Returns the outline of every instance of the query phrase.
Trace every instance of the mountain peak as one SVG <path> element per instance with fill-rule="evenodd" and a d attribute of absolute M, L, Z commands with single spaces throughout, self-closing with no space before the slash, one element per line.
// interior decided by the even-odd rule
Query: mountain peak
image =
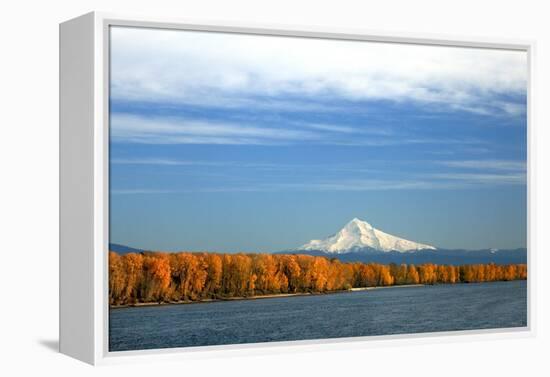
<path fill-rule="evenodd" d="M 351 221 L 347 223 L 345 227 L 351 227 L 355 226 L 368 229 L 373 228 L 372 225 L 367 222 L 356 217 L 351 220 Z"/>
<path fill-rule="evenodd" d="M 427 249 L 435 250 L 436 248 L 430 245 L 418 243 L 394 236 L 377 229 L 367 222 L 355 217 L 342 228 L 339 232 L 332 236 L 322 240 L 312 240 L 308 243 L 302 246 L 299 250 L 315 250 L 324 251 L 328 253 L 345 253 L 353 251 L 370 250 L 387 252 L 391 251 L 406 252 Z"/>

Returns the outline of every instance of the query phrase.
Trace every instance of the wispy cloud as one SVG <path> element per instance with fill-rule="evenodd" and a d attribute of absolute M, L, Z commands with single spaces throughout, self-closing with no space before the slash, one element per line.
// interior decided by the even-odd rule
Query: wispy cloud
<path fill-rule="evenodd" d="M 296 129 L 261 127 L 228 122 L 204 121 L 183 118 L 163 117 L 150 117 L 116 113 L 111 116 L 110 128 L 111 132 L 111 138 L 115 141 L 120 141 L 151 144 L 227 144 L 231 145 L 246 144 L 271 144 L 276 145 L 298 140 L 303 141 L 319 139 L 318 133 Z"/>
<path fill-rule="evenodd" d="M 344 174 L 378 174 L 387 173 L 401 176 L 408 175 L 409 167 L 414 166 L 416 176 L 421 177 L 434 177 L 450 179 L 464 179 L 484 177 L 500 177 L 504 180 L 508 177 L 520 177 L 526 175 L 526 165 L 524 161 L 506 160 L 474 160 L 452 161 L 412 160 L 396 160 L 374 159 L 342 163 L 287 163 L 264 161 L 210 160 L 190 160 L 166 158 L 114 158 L 110 160 L 111 164 L 120 165 L 146 165 L 194 167 L 215 167 L 223 169 L 229 168 L 244 169 L 259 169 L 269 171 L 277 170 L 289 172 L 298 171 L 310 171 L 316 175 L 322 172 L 329 174 L 336 172 Z M 447 167 L 446 171 L 434 174 L 421 173 L 427 168 L 434 165 Z M 470 173 L 473 169 L 476 173 Z M 465 169 L 469 173 L 464 173 Z"/>
<path fill-rule="evenodd" d="M 109 194 L 116 195 L 134 195 L 143 194 L 147 195 L 152 194 L 173 194 L 182 192 L 179 190 L 174 190 L 154 189 L 111 189 Z"/>
<path fill-rule="evenodd" d="M 202 160 L 185 160 L 165 158 L 111 158 L 110 163 L 114 165 L 145 165 L 190 168 L 200 168 L 204 167 L 213 168 L 218 168 L 218 171 L 226 171 L 231 168 L 231 176 L 238 176 L 239 172 L 248 174 L 252 170 L 262 173 L 262 178 L 285 175 L 294 175 L 298 174 L 306 179 L 310 175 L 328 174 L 331 175 L 337 174 L 341 175 L 358 174 L 379 174 L 387 172 L 389 167 L 389 161 L 382 160 L 360 161 L 353 163 L 290 163 L 259 161 L 253 162 L 249 161 L 213 160 L 208 161 Z M 401 169 L 401 163 L 393 161 L 393 165 L 397 170 Z M 174 173 L 172 169 L 168 174 Z"/>
<path fill-rule="evenodd" d="M 485 142 L 481 140 L 469 138 L 440 138 L 418 137 L 407 135 L 402 135 L 398 137 L 382 137 L 376 138 L 372 137 L 366 138 L 357 138 L 345 140 L 334 140 L 330 141 L 330 144 L 346 146 L 371 146 L 375 147 L 377 146 L 382 147 L 386 146 L 409 145 L 468 145 L 484 144 Z"/>
<path fill-rule="evenodd" d="M 224 169 L 229 167 L 236 168 L 243 168 L 247 169 L 254 168 L 267 170 L 280 169 L 292 170 L 299 168 L 305 168 L 309 169 L 316 165 L 306 164 L 288 164 L 264 162 L 234 161 L 225 160 L 221 161 L 189 160 L 163 158 L 111 158 L 109 163 L 117 165 L 145 165 L 181 167 L 216 167 Z M 319 167 L 326 167 L 326 165 L 319 165 Z"/>
<path fill-rule="evenodd" d="M 114 113 L 111 117 L 110 127 L 112 140 L 116 142 L 151 144 L 191 144 L 246 145 L 284 145 L 305 143 L 323 145 L 358 146 L 382 147 L 386 146 L 434 144 L 439 145 L 475 145 L 484 144 L 481 140 L 470 138 L 455 138 L 445 137 L 439 138 L 414 136 L 406 134 L 398 134 L 393 131 L 384 131 L 382 127 L 378 128 L 374 127 L 363 129 L 347 126 L 340 126 L 331 124 L 289 123 L 276 126 L 272 125 L 256 125 L 249 123 L 243 123 L 216 121 L 179 117 L 155 116 L 146 116 L 123 113 Z"/>
<path fill-rule="evenodd" d="M 525 185 L 527 181 L 526 174 L 526 164 L 524 161 L 510 160 L 455 160 L 451 161 L 433 161 L 437 165 L 447 166 L 448 171 L 430 175 L 432 178 L 451 181 L 460 182 L 467 185 Z"/>
<path fill-rule="evenodd" d="M 235 163 L 224 161 L 211 161 L 189 160 L 172 159 L 162 158 L 113 158 L 109 161 L 113 164 L 130 165 L 154 165 L 177 166 L 225 166 L 232 165 Z"/>
<path fill-rule="evenodd" d="M 515 174 L 510 173 L 500 174 L 471 174 L 449 173 L 440 173 L 438 174 L 417 174 L 415 178 L 391 179 L 331 179 L 303 182 L 276 182 L 272 183 L 250 182 L 240 185 L 222 185 L 192 189 L 172 190 L 158 190 L 154 189 L 148 190 L 141 189 L 113 190 L 113 194 L 172 194 L 195 193 L 244 192 L 277 192 L 288 191 L 311 192 L 339 192 L 405 190 L 434 190 L 467 189 L 491 186 L 514 185 L 526 185 L 526 175 L 521 173 Z"/>
<path fill-rule="evenodd" d="M 435 163 L 446 166 L 455 168 L 474 169 L 478 170 L 483 169 L 497 170 L 526 171 L 526 163 L 522 161 L 506 160 L 463 160 L 461 161 L 439 161 Z"/>
<path fill-rule="evenodd" d="M 177 194 L 200 193 L 242 192 L 276 192 L 289 191 L 308 192 L 317 191 L 322 192 L 345 191 L 364 191 L 418 189 L 451 188 L 450 184 L 435 184 L 430 182 L 418 181 L 395 181 L 373 180 L 353 180 L 338 182 L 334 181 L 302 183 L 281 183 L 234 186 L 203 187 L 194 189 L 168 190 L 170 191 L 152 189 L 148 190 L 140 189 L 116 189 L 111 191 L 112 194 L 121 195 L 146 194 Z M 452 187 L 456 187 L 455 183 Z"/>
<path fill-rule="evenodd" d="M 286 111 L 328 111 L 334 106 L 315 101 L 337 98 L 350 101 L 385 100 L 394 102 L 409 101 L 423 105 L 444 107 L 450 111 L 464 111 L 477 114 L 514 116 L 524 114 L 527 77 L 527 57 L 526 52 L 413 45 L 247 35 L 112 27 L 112 94 L 114 99 L 227 107 L 247 107 L 279 109 Z"/>
<path fill-rule="evenodd" d="M 283 191 L 289 190 L 292 191 L 368 191 L 403 190 L 418 190 L 440 188 L 450 188 L 449 184 L 441 182 L 433 182 L 426 180 L 394 180 L 372 179 L 354 179 L 350 180 L 339 180 L 319 182 L 277 184 L 272 186 L 272 190 Z"/>
<path fill-rule="evenodd" d="M 466 173 L 442 173 L 438 174 L 435 174 L 431 177 L 446 180 L 459 181 L 468 184 L 526 184 L 526 174 L 522 173 L 512 173 L 492 174 L 482 173 L 478 174 Z"/>
<path fill-rule="evenodd" d="M 355 133 L 360 132 L 362 131 L 354 127 L 336 125 L 332 124 L 327 124 L 305 123 L 301 123 L 301 126 L 304 127 L 319 130 L 338 133 Z"/>
<path fill-rule="evenodd" d="M 179 189 L 176 184 L 171 190 L 160 189 L 134 188 L 115 189 L 111 192 L 118 195 L 151 194 L 217 193 L 225 192 L 339 192 L 399 190 L 441 190 L 526 185 L 526 167 L 524 161 L 510 160 L 458 160 L 452 161 L 371 159 L 362 161 L 356 160 L 344 163 L 297 163 L 274 161 L 198 160 L 197 160 L 150 157 L 152 158 L 112 158 L 111 163 L 117 165 L 147 165 L 190 168 L 203 173 L 206 166 L 210 172 L 223 172 L 228 174 L 214 179 L 201 180 L 196 186 Z M 175 170 L 168 170 L 167 174 L 173 174 Z"/>

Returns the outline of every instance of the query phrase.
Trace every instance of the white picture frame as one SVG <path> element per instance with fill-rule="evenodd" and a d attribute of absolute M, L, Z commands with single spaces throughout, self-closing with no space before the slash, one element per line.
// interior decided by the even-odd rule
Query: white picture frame
<path fill-rule="evenodd" d="M 131 16 L 93 12 L 60 24 L 60 352 L 91 364 L 103 364 L 137 360 L 153 360 L 189 357 L 205 357 L 252 353 L 293 352 L 297 350 L 313 350 L 375 347 L 388 343 L 412 343 L 451 341 L 458 339 L 472 340 L 491 337 L 497 338 L 533 336 L 535 332 L 534 303 L 535 260 L 536 252 L 533 248 L 533 169 L 534 127 L 532 118 L 533 110 L 533 57 L 535 46 L 534 41 L 455 37 L 407 33 L 369 32 L 362 30 L 332 29 L 298 26 L 240 24 L 232 22 L 196 22 L 185 20 Z M 527 166 L 528 194 L 528 239 L 527 243 L 529 271 L 528 288 L 528 324 L 527 328 L 464 331 L 300 341 L 239 345 L 198 347 L 135 351 L 108 352 L 108 286 L 107 269 L 109 220 L 108 216 L 109 96 L 109 44 L 108 31 L 111 26 L 128 26 L 187 30 L 352 40 L 516 50 L 527 51 L 529 70 L 527 108 L 528 162 Z"/>

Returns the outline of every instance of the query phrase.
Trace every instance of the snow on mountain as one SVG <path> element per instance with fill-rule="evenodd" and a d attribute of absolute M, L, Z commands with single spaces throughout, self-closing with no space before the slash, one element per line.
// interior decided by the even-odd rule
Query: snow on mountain
<path fill-rule="evenodd" d="M 430 245 L 418 243 L 397 237 L 381 231 L 373 227 L 368 223 L 357 218 L 354 218 L 337 233 L 331 237 L 321 240 L 312 240 L 308 243 L 300 247 L 298 250 L 315 250 L 330 253 L 340 254 L 354 251 L 371 250 L 387 252 L 391 251 L 406 252 L 429 249 L 433 250 L 437 249 Z"/>

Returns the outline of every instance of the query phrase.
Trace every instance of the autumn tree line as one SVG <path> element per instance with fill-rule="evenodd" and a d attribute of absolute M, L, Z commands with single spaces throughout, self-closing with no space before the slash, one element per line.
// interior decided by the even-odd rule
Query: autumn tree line
<path fill-rule="evenodd" d="M 427 264 L 418 265 L 394 264 L 386 265 L 371 263 L 345 263 L 335 259 L 310 255 L 254 254 L 180 253 L 130 253 L 125 255 L 109 252 L 109 297 L 111 306 L 150 302 L 197 301 L 201 300 L 285 293 L 320 293 L 366 287 L 417 284 L 446 284 L 527 279 L 527 266 L 523 264 L 500 265 L 490 264 L 465 265 L 459 266 Z"/>

